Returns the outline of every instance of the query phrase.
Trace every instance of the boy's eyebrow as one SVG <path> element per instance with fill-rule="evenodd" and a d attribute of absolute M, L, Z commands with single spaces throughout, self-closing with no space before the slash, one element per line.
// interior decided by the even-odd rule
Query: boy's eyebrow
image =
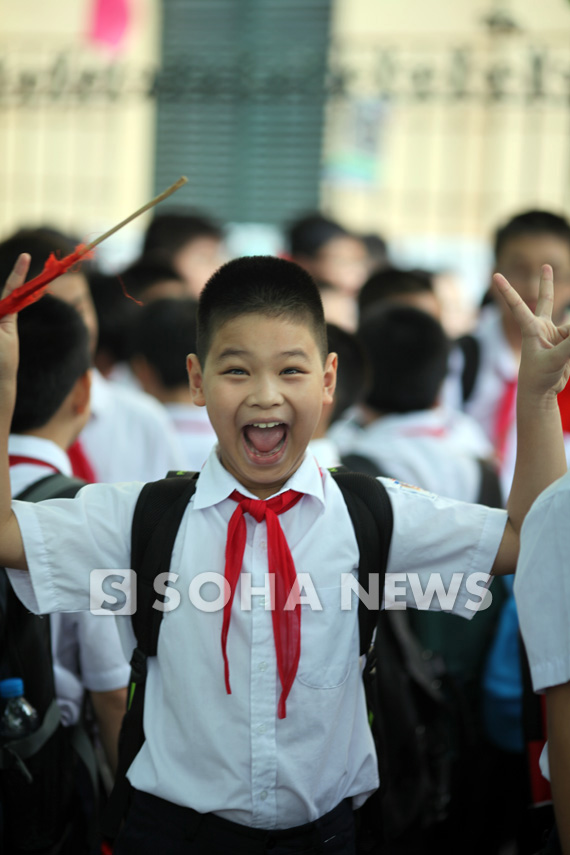
<path fill-rule="evenodd" d="M 280 355 L 285 357 L 289 357 L 300 358 L 309 361 L 309 357 L 307 353 L 301 348 L 295 348 L 297 349 L 288 350 L 281 353 Z"/>
<path fill-rule="evenodd" d="M 227 347 L 219 354 L 216 360 L 218 362 L 230 357 L 242 357 L 251 355 L 250 351 L 239 348 Z M 309 355 L 301 348 L 295 348 L 295 349 L 284 351 L 279 354 L 282 357 L 287 357 L 300 358 L 309 361 Z"/>
<path fill-rule="evenodd" d="M 249 351 L 239 348 L 226 347 L 217 357 L 216 361 L 221 361 L 226 358 L 231 357 L 241 357 L 249 355 Z"/>

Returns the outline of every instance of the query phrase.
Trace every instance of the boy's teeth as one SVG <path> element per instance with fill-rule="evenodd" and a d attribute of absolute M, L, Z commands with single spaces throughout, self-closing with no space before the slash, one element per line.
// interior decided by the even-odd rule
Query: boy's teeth
<path fill-rule="evenodd" d="M 251 450 L 259 454 L 267 454 L 276 452 L 283 443 L 286 437 L 287 427 L 283 423 L 275 421 L 266 423 L 251 423 L 244 428 L 244 436 Z"/>
<path fill-rule="evenodd" d="M 270 423 L 252 423 L 253 428 L 254 427 L 263 428 L 271 428 L 276 427 L 280 424 L 282 423 L 278 422 L 272 422 Z"/>

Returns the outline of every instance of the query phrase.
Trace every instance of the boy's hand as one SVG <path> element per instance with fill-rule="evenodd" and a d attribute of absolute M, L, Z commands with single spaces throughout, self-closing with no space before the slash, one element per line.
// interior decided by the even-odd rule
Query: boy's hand
<path fill-rule="evenodd" d="M 16 376 L 18 363 L 18 349 L 17 314 L 11 314 L 0 318 L 0 384 L 13 382 Z M 4 288 L 2 296 L 7 296 L 25 282 L 31 259 L 28 254 L 21 254 L 18 258 Z"/>
<path fill-rule="evenodd" d="M 511 311 L 521 330 L 522 338 L 521 364 L 519 374 L 519 395 L 523 392 L 544 396 L 550 393 L 554 397 L 564 388 L 570 376 L 570 323 L 557 328 L 551 320 L 553 300 L 553 272 L 550 265 L 545 264 L 541 271 L 538 302 L 534 314 L 502 274 L 496 273 L 493 278 L 495 284 Z"/>

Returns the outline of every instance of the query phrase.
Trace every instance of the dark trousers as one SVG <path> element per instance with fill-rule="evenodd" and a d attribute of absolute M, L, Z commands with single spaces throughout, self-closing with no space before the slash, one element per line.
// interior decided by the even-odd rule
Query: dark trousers
<path fill-rule="evenodd" d="M 264 830 L 242 826 L 210 814 L 202 814 L 139 791 L 134 791 L 133 799 L 123 828 L 114 845 L 113 855 L 294 855 L 354 855 L 355 849 L 353 812 L 349 800 L 345 800 L 332 811 L 313 823 L 286 830 Z"/>
<path fill-rule="evenodd" d="M 557 830 L 556 826 L 554 826 L 549 836 L 547 844 L 544 850 L 544 855 L 562 855 L 562 851 L 560 841 Z"/>

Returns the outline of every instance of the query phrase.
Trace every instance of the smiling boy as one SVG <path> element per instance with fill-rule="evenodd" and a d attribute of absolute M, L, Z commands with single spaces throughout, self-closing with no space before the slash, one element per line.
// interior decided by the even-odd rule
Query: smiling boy
<path fill-rule="evenodd" d="M 350 517 L 336 481 L 305 452 L 324 403 L 332 401 L 337 356 L 327 353 L 325 325 L 318 291 L 308 275 L 291 262 L 265 257 L 232 260 L 213 276 L 200 296 L 197 353 L 187 358 L 193 402 L 207 407 L 219 444 L 206 462 L 181 523 L 170 566 L 183 590 L 203 571 L 225 572 L 230 606 L 204 611 L 182 597 L 179 607 L 163 615 L 156 657 L 149 661 L 144 716 L 146 739 L 128 774 L 135 791 L 126 824 L 115 845 L 114 854 L 221 855 L 294 852 L 351 855 L 355 852 L 352 808 L 362 804 L 379 783 L 360 672 L 357 610 L 340 610 L 341 574 L 357 572 L 360 557 Z M 497 282 L 521 325 L 524 340 L 519 392 L 520 454 L 508 512 L 459 503 L 384 480 L 395 518 L 387 573 L 417 572 L 424 590 L 432 572 L 440 573 L 447 589 L 455 572 L 466 570 L 452 611 L 470 617 L 468 582 L 471 574 L 513 572 L 518 551 L 518 531 L 534 497 L 565 470 L 556 394 L 570 374 L 568 328 L 558 329 L 550 322 L 551 270 L 545 266 L 536 318 L 502 279 Z M 142 484 L 94 485 L 84 488 L 75 500 L 11 505 L 6 473 L 0 476 L 0 561 L 7 565 L 14 589 L 30 609 L 43 612 L 89 608 L 89 574 L 92 569 L 129 567 L 131 522 Z M 18 332 L 12 316 L 0 321 L 0 430 L 7 434 L 15 386 Z M 310 573 L 323 610 L 312 610 L 300 596 L 288 614 L 271 587 L 295 590 L 299 573 Z M 28 259 L 21 256 L 9 281 L 8 291 L 24 281 Z M 239 606 L 246 575 L 257 598 L 251 610 Z M 125 645 L 135 646 L 129 618 L 120 618 L 120 629 Z M 406 590 L 406 605 L 415 605 L 411 592 Z"/>

